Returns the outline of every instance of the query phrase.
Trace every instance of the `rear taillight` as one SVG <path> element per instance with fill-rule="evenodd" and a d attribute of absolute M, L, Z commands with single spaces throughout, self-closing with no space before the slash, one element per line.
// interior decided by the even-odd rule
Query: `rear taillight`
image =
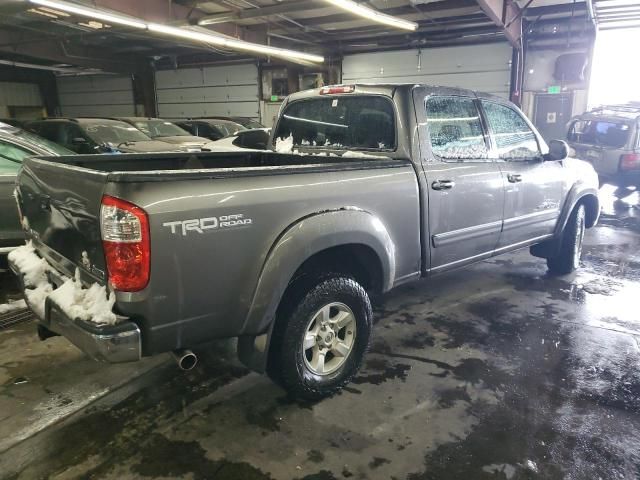
<path fill-rule="evenodd" d="M 354 85 L 343 85 L 341 86 L 332 86 L 322 87 L 319 92 L 320 95 L 333 94 L 353 93 L 355 89 Z"/>
<path fill-rule="evenodd" d="M 640 154 L 625 154 L 620 157 L 620 170 L 625 171 L 632 170 L 636 170 L 640 169 Z"/>
<path fill-rule="evenodd" d="M 150 247 L 148 218 L 146 212 L 140 208 L 126 201 L 109 196 L 103 196 L 101 211 L 101 232 L 107 268 L 109 276 L 109 281 L 115 290 L 130 292 L 142 290 L 148 284 L 150 269 Z"/>

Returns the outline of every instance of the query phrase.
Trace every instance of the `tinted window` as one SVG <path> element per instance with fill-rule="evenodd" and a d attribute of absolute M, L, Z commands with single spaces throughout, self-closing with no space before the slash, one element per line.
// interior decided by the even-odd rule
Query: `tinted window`
<path fill-rule="evenodd" d="M 14 133 L 14 135 L 48 150 L 55 154 L 60 155 L 71 155 L 75 153 L 65 148 L 58 144 L 48 140 L 44 138 L 33 134 L 24 130 L 19 131 Z"/>
<path fill-rule="evenodd" d="M 281 116 L 274 139 L 287 139 L 291 137 L 294 145 L 300 145 L 310 147 L 341 148 L 350 148 L 374 150 L 393 150 L 395 146 L 395 124 L 392 104 L 389 99 L 377 96 L 364 96 L 346 97 L 326 97 L 297 101 L 287 106 Z"/>
<path fill-rule="evenodd" d="M 602 146 L 614 148 L 620 148 L 624 147 L 629 137 L 630 127 L 627 123 L 599 120 L 578 120 L 571 125 L 568 135 L 568 141 L 576 143 Z"/>
<path fill-rule="evenodd" d="M 453 96 L 429 97 L 426 103 L 427 119 L 433 153 L 443 159 L 459 160 L 470 159 L 488 159 L 488 151 L 479 114 L 474 100 L 470 98 Z"/>
<path fill-rule="evenodd" d="M 491 132 L 495 140 L 499 158 L 508 161 L 521 161 L 535 159 L 539 158 L 541 155 L 536 136 L 522 116 L 515 110 L 507 106 L 492 102 L 482 101 L 483 106 Z"/>
<path fill-rule="evenodd" d="M 0 139 L 0 174 L 14 173 L 17 172 L 20 167 L 22 160 L 32 155 L 34 153 Z"/>

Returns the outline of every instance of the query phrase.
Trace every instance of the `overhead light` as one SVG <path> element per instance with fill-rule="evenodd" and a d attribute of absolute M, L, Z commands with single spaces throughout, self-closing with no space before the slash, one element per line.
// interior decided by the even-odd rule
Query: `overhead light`
<path fill-rule="evenodd" d="M 146 23 L 141 19 L 124 16 L 94 8 L 85 7 L 72 3 L 55 0 L 26 0 L 33 4 L 87 17 L 93 20 L 99 20 L 109 24 L 116 24 L 144 30 L 151 32 L 231 49 L 249 52 L 302 62 L 324 63 L 324 57 L 303 52 L 259 44 L 236 39 L 211 32 L 175 27 L 154 23 Z"/>
<path fill-rule="evenodd" d="M 350 0 L 324 0 L 327 2 L 339 8 L 359 16 L 373 21 L 379 23 L 398 28 L 413 31 L 418 28 L 418 24 L 414 22 L 391 16 Z"/>
<path fill-rule="evenodd" d="M 286 49 L 268 46 L 244 41 L 218 35 L 214 33 L 203 32 L 184 28 L 174 27 L 160 24 L 148 23 L 148 31 L 193 41 L 210 44 L 231 49 L 244 51 L 258 53 L 268 56 L 273 56 L 282 58 L 321 63 L 324 62 L 324 57 L 317 55 Z"/>
<path fill-rule="evenodd" d="M 146 23 L 133 18 L 110 13 L 103 10 L 85 7 L 70 3 L 53 0 L 28 0 L 30 3 L 62 11 L 103 21 L 110 24 L 116 24 L 139 29 L 147 29 Z"/>

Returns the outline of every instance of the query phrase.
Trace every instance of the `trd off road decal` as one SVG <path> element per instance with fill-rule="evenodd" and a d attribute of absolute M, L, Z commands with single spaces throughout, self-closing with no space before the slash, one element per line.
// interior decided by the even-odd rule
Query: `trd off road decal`
<path fill-rule="evenodd" d="M 215 217 L 211 217 L 191 219 L 168 222 L 163 223 L 163 226 L 170 228 L 172 234 L 187 236 L 188 232 L 195 232 L 201 234 L 211 230 L 224 229 L 252 225 L 252 219 L 245 218 L 244 214 L 232 214 Z"/>

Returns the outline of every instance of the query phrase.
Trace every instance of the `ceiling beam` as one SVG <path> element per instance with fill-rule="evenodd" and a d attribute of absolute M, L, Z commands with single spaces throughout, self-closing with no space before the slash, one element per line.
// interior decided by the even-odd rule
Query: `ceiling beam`
<path fill-rule="evenodd" d="M 35 36 L 31 33 L 27 34 L 23 31 L 4 25 L 0 29 L 0 58 L 4 52 L 7 56 L 16 55 L 47 61 L 53 63 L 69 64 L 81 67 L 99 69 L 107 72 L 118 73 L 134 73 L 146 67 L 146 61 L 128 56 L 119 55 L 117 58 L 106 56 L 103 49 L 98 49 L 77 44 L 53 35 L 43 35 Z"/>
<path fill-rule="evenodd" d="M 236 12 L 207 15 L 199 18 L 197 22 L 201 25 L 207 25 L 223 23 L 231 21 L 246 19 L 260 18 L 284 14 L 306 10 L 318 9 L 327 7 L 327 3 L 316 0 L 305 0 L 301 1 L 291 1 L 269 6 L 265 6 L 257 8 L 243 9 Z"/>
<path fill-rule="evenodd" d="M 478 5 L 493 22 L 499 27 L 503 29 L 505 36 L 512 46 L 516 48 L 520 46 L 520 40 L 522 29 L 522 12 L 516 3 L 511 0 L 477 0 Z"/>

